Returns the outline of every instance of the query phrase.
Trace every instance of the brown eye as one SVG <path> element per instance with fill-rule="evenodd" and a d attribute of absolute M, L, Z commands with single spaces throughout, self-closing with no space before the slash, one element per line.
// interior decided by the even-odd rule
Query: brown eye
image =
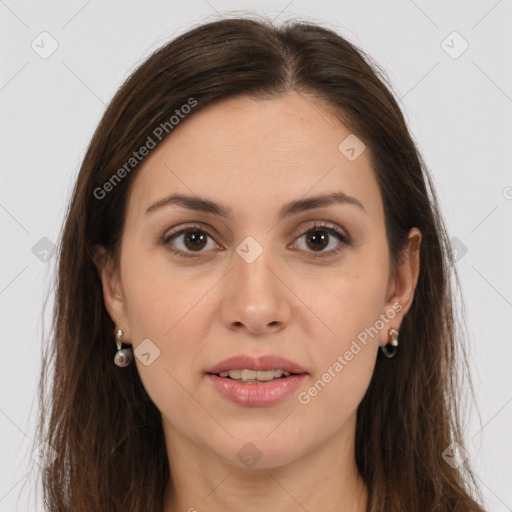
<path fill-rule="evenodd" d="M 343 250 L 348 245 L 350 245 L 350 241 L 347 236 L 330 225 L 316 224 L 300 236 L 297 240 L 305 239 L 305 244 L 303 245 L 298 243 L 294 244 L 300 249 L 303 250 L 313 257 L 326 257 L 334 255 Z M 330 247 L 330 250 L 324 250 L 329 247 Z"/>
<path fill-rule="evenodd" d="M 188 227 L 164 236 L 162 240 L 162 244 L 167 245 L 172 252 L 183 257 L 193 257 L 200 256 L 202 252 L 207 252 L 208 249 L 218 247 L 211 236 L 205 230 L 193 227 Z M 211 240 L 209 248 L 207 248 L 210 239 Z"/>
<path fill-rule="evenodd" d="M 329 241 L 329 235 L 322 231 L 319 230 L 315 231 L 310 231 L 306 236 L 306 243 L 308 247 L 315 251 L 320 251 L 324 249 L 328 245 Z"/>
<path fill-rule="evenodd" d="M 187 249 L 195 251 L 195 250 L 199 250 L 203 249 L 206 244 L 207 235 L 203 232 L 197 231 L 189 231 L 185 233 L 183 240 L 185 245 Z"/>
<path fill-rule="evenodd" d="M 344 249 L 348 245 L 352 245 L 347 236 L 336 228 L 329 225 L 320 224 L 316 224 L 295 240 L 305 239 L 305 247 L 295 241 L 294 246 L 305 252 L 310 256 L 315 258 L 333 256 Z M 161 240 L 162 244 L 168 246 L 173 253 L 181 257 L 200 257 L 202 253 L 208 253 L 212 249 L 222 249 L 208 232 L 198 227 L 193 226 L 189 226 L 165 235 Z M 329 246 L 331 250 L 326 250 Z"/>

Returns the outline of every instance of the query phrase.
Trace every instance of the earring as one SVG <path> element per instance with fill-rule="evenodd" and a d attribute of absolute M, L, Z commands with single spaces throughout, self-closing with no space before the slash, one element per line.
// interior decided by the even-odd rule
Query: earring
<path fill-rule="evenodd" d="M 399 331 L 393 328 L 389 329 L 389 336 L 391 337 L 391 341 L 386 345 L 381 347 L 381 350 L 385 357 L 390 358 L 394 357 L 397 351 L 398 343 L 398 337 Z"/>
<path fill-rule="evenodd" d="M 116 335 L 116 339 L 117 351 L 114 360 L 115 364 L 119 367 L 124 367 L 128 366 L 131 362 L 133 358 L 133 351 L 131 347 L 127 348 L 121 348 L 122 344 L 122 330 L 118 328 Z"/>

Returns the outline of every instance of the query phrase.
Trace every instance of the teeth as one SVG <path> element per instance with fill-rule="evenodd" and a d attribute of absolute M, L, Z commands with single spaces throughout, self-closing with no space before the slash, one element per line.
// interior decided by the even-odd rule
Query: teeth
<path fill-rule="evenodd" d="M 292 373 L 280 369 L 274 370 L 261 371 L 257 371 L 245 369 L 240 370 L 238 369 L 220 372 L 219 375 L 221 377 L 229 377 L 234 380 L 249 381 L 269 381 L 275 378 L 279 378 L 284 375 L 286 377 Z"/>

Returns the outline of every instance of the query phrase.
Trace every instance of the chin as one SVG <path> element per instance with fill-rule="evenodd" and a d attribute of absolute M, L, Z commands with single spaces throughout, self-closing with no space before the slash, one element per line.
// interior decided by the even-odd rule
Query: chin
<path fill-rule="evenodd" d="M 229 464 L 242 468 L 254 470 L 270 469 L 286 465 L 301 457 L 306 448 L 300 444 L 305 440 L 297 432 L 297 436 L 287 433 L 279 433 L 275 421 L 269 429 L 262 429 L 260 424 L 258 429 L 250 428 L 236 434 L 233 438 L 225 439 L 222 447 L 216 446 L 210 448 Z"/>

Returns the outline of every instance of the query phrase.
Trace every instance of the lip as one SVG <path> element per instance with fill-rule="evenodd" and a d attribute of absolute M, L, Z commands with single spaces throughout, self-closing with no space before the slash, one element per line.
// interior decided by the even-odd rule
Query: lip
<path fill-rule="evenodd" d="M 250 407 L 261 407 L 273 405 L 283 400 L 295 391 L 303 382 L 307 378 L 307 373 L 303 373 L 296 375 L 290 375 L 289 377 L 276 379 L 272 381 L 257 383 L 243 383 L 213 374 L 205 375 L 221 395 L 239 405 Z"/>
<path fill-rule="evenodd" d="M 217 374 L 225 370 L 245 369 L 259 371 L 263 371 L 273 369 L 281 369 L 294 374 L 304 374 L 309 372 L 296 363 L 277 355 L 266 355 L 255 357 L 245 354 L 241 354 L 224 360 L 218 363 L 206 371 L 207 374 Z M 249 384 L 243 384 L 245 387 Z"/>

